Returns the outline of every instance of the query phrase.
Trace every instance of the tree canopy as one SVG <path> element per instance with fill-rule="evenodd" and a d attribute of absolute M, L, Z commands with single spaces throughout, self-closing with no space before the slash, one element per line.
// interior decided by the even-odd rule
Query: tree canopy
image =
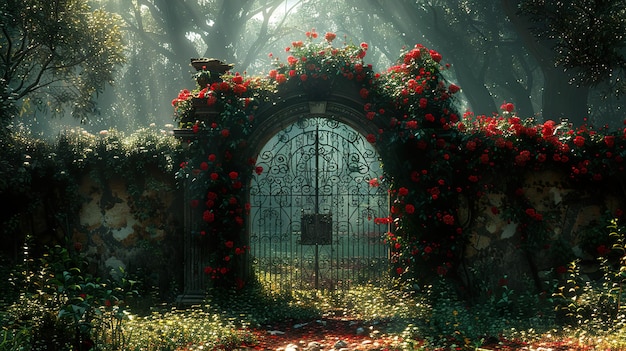
<path fill-rule="evenodd" d="M 521 15 L 529 16 L 536 36 L 549 42 L 552 46 L 555 53 L 555 64 L 569 70 L 574 70 L 573 76 L 574 82 L 580 85 L 587 85 L 594 86 L 601 83 L 608 83 L 613 89 L 612 93 L 619 95 L 626 95 L 626 86 L 623 79 L 626 75 L 626 1 L 602 1 L 574 0 L 554 2 L 548 2 L 544 0 L 526 0 L 519 5 Z"/>
<path fill-rule="evenodd" d="M 4 124 L 20 113 L 31 113 L 35 110 L 42 110 L 50 113 L 57 114 L 68 111 L 75 117 L 83 119 L 96 111 L 95 97 L 102 92 L 106 84 L 113 81 L 115 68 L 124 62 L 121 30 L 118 16 L 99 9 L 92 10 L 86 0 L 8 0 L 0 3 L 0 93 L 1 119 Z"/>
<path fill-rule="evenodd" d="M 234 71 L 247 75 L 268 73 L 273 57 L 285 55 L 284 49 L 311 29 L 336 32 L 339 40 L 370 43 L 368 59 L 376 69 L 386 67 L 397 59 L 403 47 L 420 43 L 439 50 L 453 67 L 447 74 L 462 87 L 462 108 L 481 114 L 494 113 L 504 101 L 515 103 L 520 116 L 556 120 L 566 118 L 578 126 L 589 120 L 596 125 L 606 123 L 621 124 L 624 101 L 617 98 L 624 95 L 626 4 L 620 0 L 573 0 L 554 2 L 541 0 L 463 1 L 416 0 L 346 0 L 342 1 L 284 0 L 201 0 L 179 1 L 157 0 L 100 0 L 93 2 L 95 11 L 88 7 L 86 0 L 22 1 L 10 0 L 0 5 L 2 20 L 0 43 L 3 106 L 17 108 L 7 115 L 30 114 L 42 110 L 59 114 L 71 113 L 82 119 L 96 111 L 100 115 L 88 121 L 96 128 L 134 129 L 152 123 L 161 125 L 172 122 L 171 97 L 191 83 L 190 57 L 212 57 L 235 65 Z M 111 79 L 117 81 L 113 89 L 102 90 Z M 122 66 L 122 51 L 128 58 Z"/>

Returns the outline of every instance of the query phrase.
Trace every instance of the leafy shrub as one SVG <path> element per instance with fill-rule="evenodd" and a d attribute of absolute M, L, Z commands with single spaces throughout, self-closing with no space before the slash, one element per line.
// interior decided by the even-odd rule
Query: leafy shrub
<path fill-rule="evenodd" d="M 623 305 L 626 294 L 623 287 L 626 280 L 626 242 L 624 226 L 615 219 L 610 221 L 608 228 L 610 233 L 609 238 L 612 243 L 611 247 L 597 256 L 598 265 L 601 278 L 594 280 L 582 272 L 580 262 L 575 260 L 570 264 L 564 284 L 560 286 L 555 296 L 558 303 L 557 307 L 561 313 L 564 324 L 589 333 L 597 332 L 610 333 L 621 330 L 626 326 L 626 310 Z"/>
<path fill-rule="evenodd" d="M 78 350 L 88 350 L 97 343 L 116 350 L 124 344 L 122 325 L 127 315 L 124 309 L 124 299 L 135 293 L 133 289 L 134 282 L 121 275 L 118 281 L 104 282 L 86 273 L 81 257 L 58 246 L 53 248 L 36 263 L 32 259 L 23 271 L 15 273 L 22 276 L 15 280 L 23 285 L 23 290 L 18 300 L 10 306 L 2 317 L 4 325 L 9 326 L 2 330 L 8 350 L 18 346 L 31 350 L 64 350 L 72 347 Z"/>

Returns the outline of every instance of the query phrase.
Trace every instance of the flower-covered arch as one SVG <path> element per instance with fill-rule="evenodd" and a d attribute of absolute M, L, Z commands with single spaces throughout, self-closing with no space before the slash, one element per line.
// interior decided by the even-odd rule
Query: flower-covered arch
<path fill-rule="evenodd" d="M 392 225 L 385 239 L 390 244 L 395 275 L 405 278 L 419 278 L 426 275 L 455 276 L 463 260 L 465 247 L 471 239 L 466 230 L 472 222 L 475 205 L 485 194 L 495 189 L 511 195 L 512 200 L 492 209 L 493 214 L 521 224 L 516 227 L 522 239 L 521 249 L 531 251 L 551 240 L 551 225 L 516 186 L 524 173 L 548 169 L 558 169 L 570 174 L 574 181 L 597 183 L 624 173 L 622 161 L 626 155 L 623 131 L 602 134 L 585 126 L 574 131 L 565 123 L 524 121 L 515 115 L 514 105 L 504 102 L 501 115 L 489 116 L 459 115 L 454 106 L 454 96 L 461 88 L 447 81 L 441 72 L 448 68 L 437 51 L 417 45 L 402 53 L 396 65 L 379 74 L 363 61 L 368 49 L 368 44 L 335 46 L 336 35 L 327 32 L 321 39 L 315 31 L 307 33 L 305 41 L 294 41 L 287 51 L 286 63 L 277 58 L 266 76 L 248 77 L 230 72 L 231 66 L 208 61 L 206 67 L 199 63 L 196 89 L 183 91 L 172 102 L 179 125 L 178 136 L 189 144 L 190 159 L 182 164 L 177 176 L 188 184 L 190 213 L 196 213 L 189 235 L 207 248 L 203 253 L 203 275 L 220 284 L 242 286 L 246 280 L 246 223 L 249 206 L 246 188 L 252 174 L 265 171 L 256 165 L 255 157 L 262 145 L 288 121 L 294 110 L 311 111 L 323 104 L 325 108 L 344 109 L 345 122 L 366 136 L 382 156 L 385 172 L 372 186 L 386 182 L 392 194 L 391 217 L 375 219 L 381 225 Z"/>
<path fill-rule="evenodd" d="M 180 129 L 178 135 L 189 142 L 192 158 L 182 165 L 178 177 L 189 180 L 191 196 L 190 205 L 200 218 L 192 231 L 192 235 L 209 242 L 213 250 L 207 251 L 205 274 L 215 280 L 240 285 L 245 281 L 242 259 L 247 249 L 245 223 L 248 208 L 246 187 L 253 172 L 263 172 L 255 163 L 256 154 L 267 140 L 298 114 L 293 111 L 312 111 L 322 106 L 324 112 L 341 111 L 336 116 L 344 116 L 342 121 L 366 136 L 379 152 L 391 169 L 405 162 L 397 157 L 399 149 L 395 145 L 423 139 L 416 131 L 430 130 L 445 131 L 458 121 L 450 97 L 460 89 L 454 84 L 446 84 L 441 73 L 441 54 L 418 45 L 403 54 L 398 64 L 386 72 L 378 74 L 363 61 L 368 49 L 368 44 L 348 45 L 337 48 L 332 45 L 336 35 L 328 33 L 319 41 L 316 32 L 309 32 L 305 41 L 294 41 L 287 51 L 287 62 L 275 59 L 274 66 L 265 77 L 246 77 L 228 72 L 230 67 L 206 61 L 212 67 L 200 66 L 197 75 L 198 85 L 194 91 L 182 91 L 173 103 Z M 410 204 L 403 207 L 394 206 L 397 216 L 414 213 Z M 401 255 L 394 255 L 399 274 L 408 271 L 399 259 Z M 401 235 L 389 233 L 389 240 L 393 241 L 396 253 Z M 394 169 L 389 175 L 381 175 L 380 182 L 396 176 Z M 394 219 L 386 218 L 377 220 L 384 226 Z M 399 196 L 407 197 L 403 187 Z M 224 73 L 216 72 L 221 68 Z"/>

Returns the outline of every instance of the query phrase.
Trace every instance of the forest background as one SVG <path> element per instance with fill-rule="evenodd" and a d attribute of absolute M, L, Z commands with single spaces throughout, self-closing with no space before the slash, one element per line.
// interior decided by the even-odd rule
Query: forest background
<path fill-rule="evenodd" d="M 130 131 L 152 124 L 163 126 L 172 123 L 171 99 L 182 89 L 192 86 L 190 58 L 213 57 L 235 65 L 234 71 L 247 75 L 267 74 L 273 58 L 286 56 L 284 49 L 312 29 L 337 33 L 339 39 L 348 43 L 366 41 L 369 45 L 368 59 L 376 70 L 391 66 L 397 59 L 402 48 L 419 43 L 439 51 L 451 65 L 448 76 L 462 87 L 459 110 L 490 115 L 505 101 L 514 102 L 519 117 L 558 121 L 564 117 L 577 126 L 587 122 L 597 126 L 619 127 L 623 122 L 626 62 L 626 5 L 622 1 L 462 0 L 449 1 L 427 0 L 352 0 L 338 1 L 316 0 L 99 0 L 11 1 L 2 6 L 3 32 L 0 38 L 1 103 L 5 112 L 3 121 L 15 125 L 24 125 L 36 135 L 54 136 L 64 129 L 80 124 L 92 133 L 111 128 Z M 27 42 L 33 50 L 16 50 Z M 20 11 L 40 7 L 41 11 Z"/>

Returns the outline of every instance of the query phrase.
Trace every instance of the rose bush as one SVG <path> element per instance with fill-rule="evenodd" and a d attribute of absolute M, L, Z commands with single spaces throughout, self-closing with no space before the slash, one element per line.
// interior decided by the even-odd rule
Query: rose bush
<path fill-rule="evenodd" d="M 563 122 L 525 120 L 516 115 L 514 103 L 503 102 L 500 113 L 489 116 L 477 116 L 467 111 L 462 117 L 455 109 L 454 96 L 461 88 L 447 81 L 442 72 L 449 66 L 442 63 L 442 55 L 419 44 L 402 53 L 397 63 L 384 72 L 376 73 L 363 60 L 369 48 L 366 43 L 335 48 L 332 44 L 337 35 L 327 32 L 319 42 L 316 31 L 307 32 L 305 41 L 295 41 L 286 50 L 286 63 L 273 55 L 274 67 L 266 76 L 246 78 L 238 74 L 226 74 L 222 81 L 181 93 L 173 102 L 179 124 L 197 135 L 190 143 L 193 157 L 180 168 L 179 177 L 189 180 L 194 198 L 190 204 L 203 214 L 196 235 L 209 237 L 216 252 L 207 265 L 206 273 L 217 279 L 229 276 L 233 264 L 247 249 L 243 233 L 249 204 L 244 203 L 241 175 L 262 172 L 252 159 L 245 163 L 233 162 L 233 155 L 242 151 L 255 127 L 254 111 L 273 99 L 282 86 L 322 94 L 327 93 L 338 80 L 353 82 L 363 102 L 363 123 L 374 125 L 378 133 L 366 135 L 367 140 L 376 145 L 384 161 L 384 173 L 372 186 L 388 181 L 392 197 L 389 217 L 374 219 L 381 225 L 394 224 L 386 239 L 390 245 L 395 274 L 413 276 L 421 262 L 426 261 L 434 275 L 447 275 L 457 270 L 467 241 L 466 224 L 459 219 L 460 203 L 473 204 L 487 192 L 496 191 L 508 194 L 511 201 L 491 209 L 492 213 L 517 223 L 523 249 L 536 248 L 548 242 L 552 232 L 550 219 L 534 207 L 518 185 L 524 174 L 540 170 L 555 169 L 567 173 L 577 186 L 593 187 L 609 179 L 623 177 L 626 152 L 626 130 L 611 131 L 584 126 L 575 129 Z"/>

